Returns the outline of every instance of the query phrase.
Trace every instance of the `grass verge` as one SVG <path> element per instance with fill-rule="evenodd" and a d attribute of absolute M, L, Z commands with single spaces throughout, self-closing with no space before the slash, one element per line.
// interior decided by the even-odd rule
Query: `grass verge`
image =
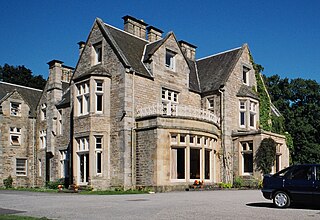
<path fill-rule="evenodd" d="M 48 218 L 44 217 L 39 218 L 26 216 L 11 215 L 7 214 L 0 214 L 0 219 L 3 220 L 49 220 Z"/>

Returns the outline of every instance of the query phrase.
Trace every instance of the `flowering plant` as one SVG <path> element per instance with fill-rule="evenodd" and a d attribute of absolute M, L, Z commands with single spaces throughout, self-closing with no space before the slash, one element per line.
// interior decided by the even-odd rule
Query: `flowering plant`
<path fill-rule="evenodd" d="M 203 185 L 203 179 L 202 181 L 198 180 L 195 180 L 193 185 Z"/>
<path fill-rule="evenodd" d="M 61 191 L 63 189 L 63 185 L 59 184 L 58 186 L 58 190 Z"/>

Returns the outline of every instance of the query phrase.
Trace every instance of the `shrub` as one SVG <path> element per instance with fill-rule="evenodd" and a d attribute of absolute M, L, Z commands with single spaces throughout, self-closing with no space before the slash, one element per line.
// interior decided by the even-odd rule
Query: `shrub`
<path fill-rule="evenodd" d="M 233 186 L 235 188 L 241 188 L 243 185 L 243 179 L 241 177 L 237 177 L 234 179 Z"/>
<path fill-rule="evenodd" d="M 219 187 L 222 188 L 230 188 L 228 189 L 232 188 L 232 184 L 230 183 L 225 183 L 221 182 L 220 184 L 219 182 Z"/>
<path fill-rule="evenodd" d="M 59 179 L 55 181 L 50 181 L 46 183 L 46 188 L 53 189 L 58 189 L 59 184 L 60 185 L 64 185 L 64 179 L 62 178 L 63 179 Z"/>
<path fill-rule="evenodd" d="M 266 174 L 270 173 L 273 165 L 276 158 L 276 142 L 271 138 L 266 138 L 264 139 L 263 139 L 258 149 L 255 157 L 255 161 L 259 170 L 264 174 Z"/>
<path fill-rule="evenodd" d="M 9 178 L 4 179 L 3 182 L 6 189 L 14 187 L 13 186 L 13 180 L 10 174 L 8 177 Z"/>

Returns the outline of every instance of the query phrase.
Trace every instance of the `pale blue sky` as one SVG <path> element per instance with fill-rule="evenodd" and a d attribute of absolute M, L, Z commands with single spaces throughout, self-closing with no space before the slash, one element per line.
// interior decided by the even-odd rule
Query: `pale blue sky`
<path fill-rule="evenodd" d="M 139 19 L 164 31 L 164 34 L 172 30 L 179 40 L 184 40 L 197 46 L 196 58 L 200 58 L 223 51 L 235 48 L 247 43 L 256 62 L 265 67 L 264 74 L 269 75 L 278 74 L 282 77 L 312 79 L 317 80 L 320 84 L 320 0 L 270 0 L 266 1 L 252 0 L 229 0 L 181 1 L 165 0 L 157 1 L 127 0 L 119 1 L 103 0 L 78 1 L 60 0 L 12 0 L 1 2 L 0 37 L 0 65 L 7 63 L 11 65 L 24 65 L 38 75 L 42 75 L 46 78 L 48 74 L 48 61 L 55 59 L 63 61 L 65 65 L 75 66 L 78 58 L 78 42 L 86 40 L 95 18 L 99 17 L 105 22 L 123 30 L 123 16 L 130 15 Z"/>

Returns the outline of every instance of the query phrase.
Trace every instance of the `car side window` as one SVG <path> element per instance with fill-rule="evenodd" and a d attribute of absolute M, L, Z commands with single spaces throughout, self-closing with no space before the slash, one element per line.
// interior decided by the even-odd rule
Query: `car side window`
<path fill-rule="evenodd" d="M 319 181 L 320 179 L 320 167 L 318 166 L 316 166 L 316 180 Z"/>
<path fill-rule="evenodd" d="M 302 167 L 298 167 L 294 169 L 288 177 L 288 179 L 297 180 L 311 180 L 312 178 L 312 167 L 308 166 L 304 166 Z"/>

